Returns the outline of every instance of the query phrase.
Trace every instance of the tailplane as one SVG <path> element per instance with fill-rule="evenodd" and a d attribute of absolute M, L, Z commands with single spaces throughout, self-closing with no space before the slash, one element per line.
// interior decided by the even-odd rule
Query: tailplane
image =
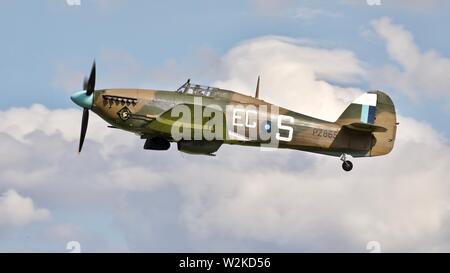
<path fill-rule="evenodd" d="M 386 94 L 380 91 L 374 91 L 363 94 L 350 104 L 337 120 L 336 123 L 355 132 L 360 132 L 364 134 L 372 134 L 370 146 L 371 148 L 367 156 L 375 156 L 387 154 L 393 149 L 396 135 L 396 129 L 397 125 L 395 107 L 390 97 Z"/>

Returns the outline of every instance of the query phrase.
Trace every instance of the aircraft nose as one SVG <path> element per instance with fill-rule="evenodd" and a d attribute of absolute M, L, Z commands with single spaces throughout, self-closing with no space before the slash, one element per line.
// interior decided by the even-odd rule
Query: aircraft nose
<path fill-rule="evenodd" d="M 93 102 L 93 94 L 87 95 L 86 91 L 80 91 L 76 92 L 71 95 L 71 99 L 74 103 L 83 108 L 90 109 L 92 108 Z"/>

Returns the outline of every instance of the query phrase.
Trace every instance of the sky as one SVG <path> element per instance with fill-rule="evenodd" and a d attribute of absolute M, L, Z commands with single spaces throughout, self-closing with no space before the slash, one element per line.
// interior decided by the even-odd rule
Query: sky
<path fill-rule="evenodd" d="M 368 252 L 367 244 L 374 241 L 386 252 L 450 252 L 450 188 L 448 184 L 450 165 L 450 40 L 446 34 L 450 19 L 450 2 L 442 0 L 426 1 L 386 0 L 377 2 L 364 0 L 302 1 L 298 0 L 196 1 L 51 0 L 31 1 L 2 1 L 0 13 L 0 74 L 3 96 L 0 109 L 0 252 L 68 252 L 67 243 L 77 241 L 83 252 L 327 252 Z M 257 76 L 261 75 L 260 95 L 263 99 L 302 113 L 334 121 L 351 101 L 368 90 L 381 89 L 393 98 L 400 123 L 394 151 L 385 157 L 353 159 L 354 171 L 344 174 L 337 158 L 286 150 L 267 152 L 247 147 L 223 146 L 214 158 L 180 154 L 174 146 L 166 153 L 142 150 L 143 142 L 133 134 L 109 129 L 104 121 L 92 114 L 82 155 L 76 154 L 82 111 L 70 101 L 70 94 L 80 89 L 94 59 L 97 63 L 97 88 L 124 87 L 175 90 L 189 78 L 196 82 L 250 94 L 254 92 Z"/>

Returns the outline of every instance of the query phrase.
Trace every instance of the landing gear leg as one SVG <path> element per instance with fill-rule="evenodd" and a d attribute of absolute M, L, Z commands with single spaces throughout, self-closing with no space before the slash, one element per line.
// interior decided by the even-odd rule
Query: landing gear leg
<path fill-rule="evenodd" d="M 348 172 L 352 170 L 353 169 L 353 165 L 351 161 L 347 160 L 347 156 L 346 154 L 342 154 L 341 158 L 340 159 L 342 162 L 343 160 L 342 167 L 344 170 L 344 171 Z"/>

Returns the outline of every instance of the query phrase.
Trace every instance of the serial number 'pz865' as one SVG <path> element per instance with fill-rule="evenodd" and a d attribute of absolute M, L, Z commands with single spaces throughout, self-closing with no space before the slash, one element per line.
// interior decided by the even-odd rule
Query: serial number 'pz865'
<path fill-rule="evenodd" d="M 317 129 L 313 129 L 313 131 L 312 135 L 314 136 L 328 138 L 332 139 L 336 138 L 338 132 L 337 131 L 329 130 Z"/>

